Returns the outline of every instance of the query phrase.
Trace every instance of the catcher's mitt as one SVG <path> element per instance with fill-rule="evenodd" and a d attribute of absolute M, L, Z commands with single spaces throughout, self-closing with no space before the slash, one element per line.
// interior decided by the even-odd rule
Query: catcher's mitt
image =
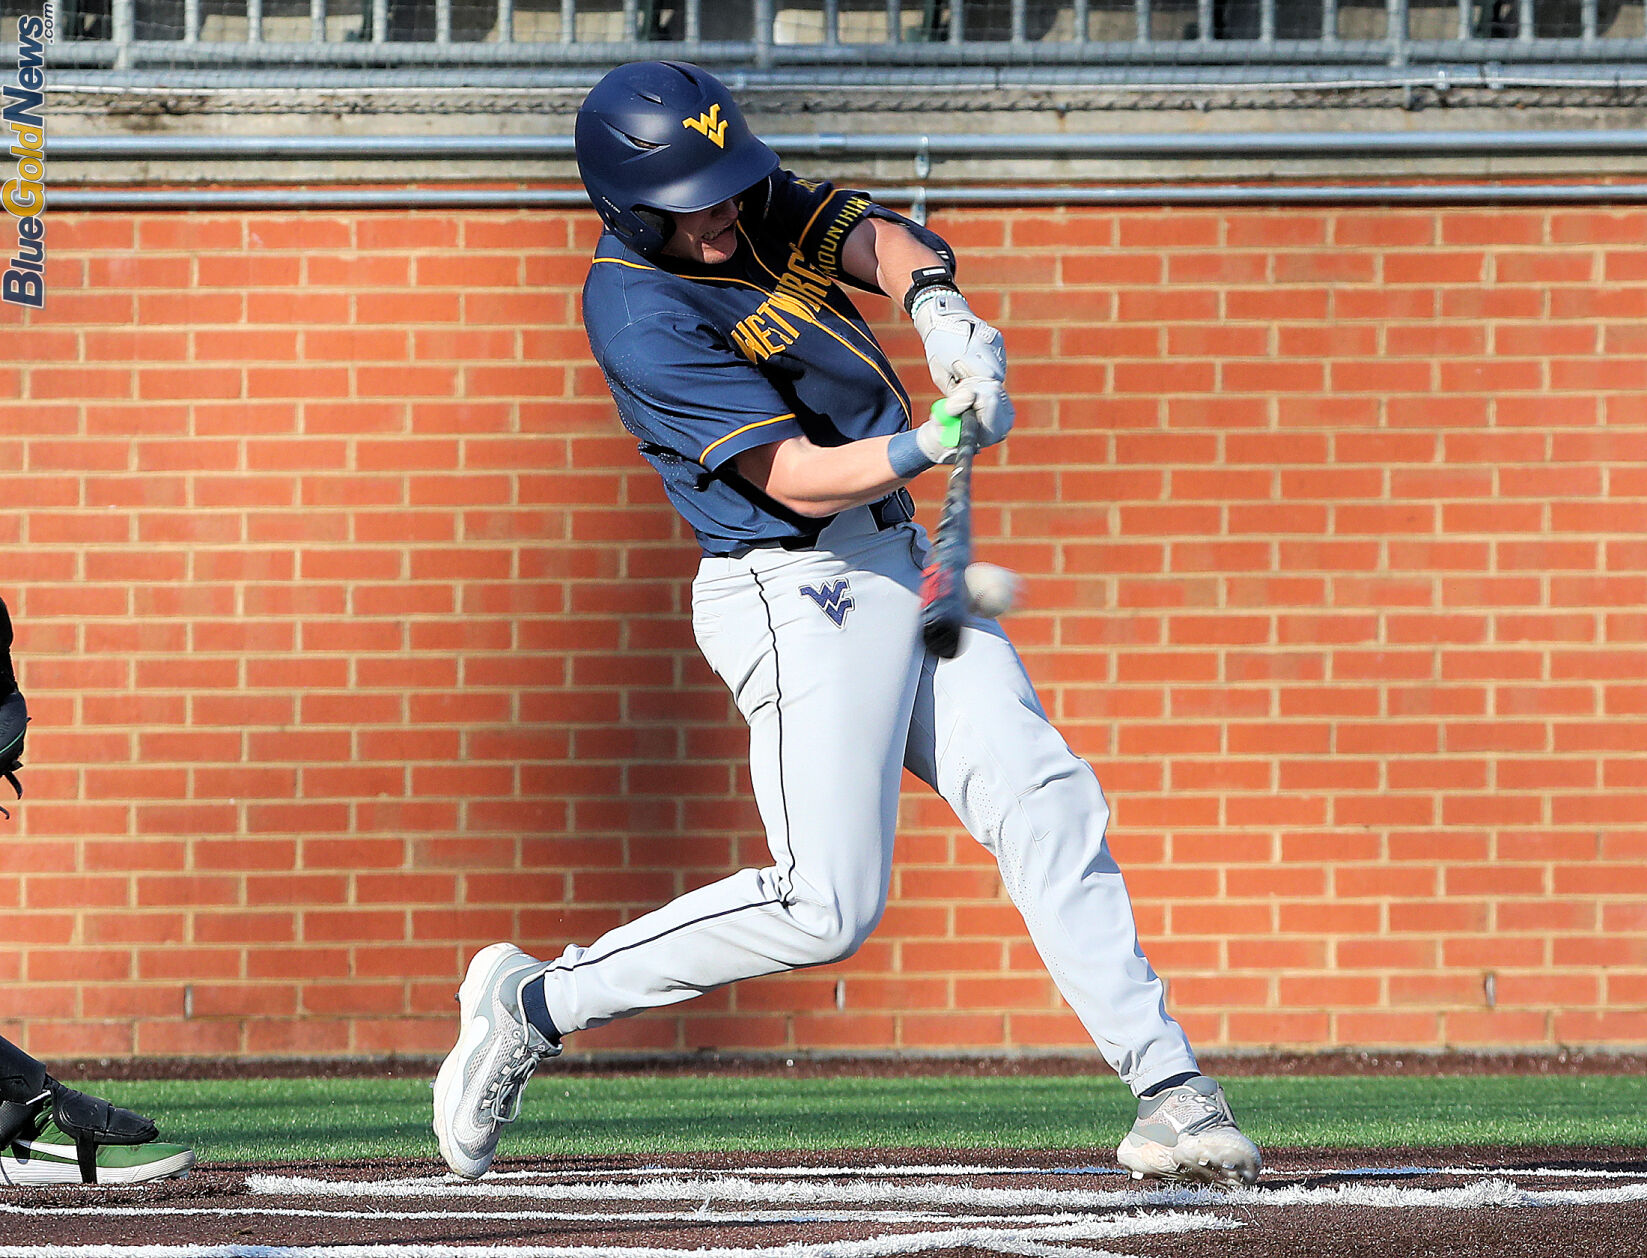
<path fill-rule="evenodd" d="M 10 657 L 13 634 L 11 622 L 4 601 L 0 599 L 0 775 L 11 784 L 20 799 L 24 793 L 16 773 L 22 766 L 22 756 L 28 716 L 26 702 L 17 687 Z M 9 820 L 10 814 L 0 807 L 0 814 Z"/>

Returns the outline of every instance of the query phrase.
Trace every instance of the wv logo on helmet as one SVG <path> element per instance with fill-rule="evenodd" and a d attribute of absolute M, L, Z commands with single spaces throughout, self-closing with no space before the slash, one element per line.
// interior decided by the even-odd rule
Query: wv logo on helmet
<path fill-rule="evenodd" d="M 808 585 L 801 587 L 799 593 L 812 600 L 837 627 L 844 627 L 844 621 L 849 611 L 855 607 L 855 601 L 851 595 L 849 580 L 843 579 L 823 584 L 821 588 Z"/>
<path fill-rule="evenodd" d="M 697 117 L 683 120 L 683 127 L 697 131 L 702 134 L 720 148 L 725 148 L 725 135 L 729 121 L 720 117 L 720 104 L 713 104 L 708 112 Z"/>

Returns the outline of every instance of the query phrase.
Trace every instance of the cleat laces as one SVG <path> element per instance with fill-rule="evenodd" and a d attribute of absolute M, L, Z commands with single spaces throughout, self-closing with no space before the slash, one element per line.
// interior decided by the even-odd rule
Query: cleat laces
<path fill-rule="evenodd" d="M 1233 1115 L 1216 1099 L 1216 1094 L 1210 1096 L 1186 1088 L 1173 1090 L 1151 1118 L 1167 1118 L 1180 1136 L 1200 1134 L 1211 1129 L 1234 1125 Z"/>
<path fill-rule="evenodd" d="M 505 1065 L 489 1083 L 481 1102 L 481 1111 L 489 1117 L 495 1126 L 515 1122 L 521 1112 L 524 1089 L 544 1056 L 537 1053 L 523 1040 L 513 1052 Z"/>

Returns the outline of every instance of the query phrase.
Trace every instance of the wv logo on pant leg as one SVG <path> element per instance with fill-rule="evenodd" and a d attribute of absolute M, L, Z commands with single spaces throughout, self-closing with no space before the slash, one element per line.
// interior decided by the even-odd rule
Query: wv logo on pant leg
<path fill-rule="evenodd" d="M 843 579 L 823 584 L 821 588 L 809 585 L 801 587 L 799 593 L 812 600 L 837 627 L 843 627 L 847 614 L 855 605 L 848 580 Z"/>

